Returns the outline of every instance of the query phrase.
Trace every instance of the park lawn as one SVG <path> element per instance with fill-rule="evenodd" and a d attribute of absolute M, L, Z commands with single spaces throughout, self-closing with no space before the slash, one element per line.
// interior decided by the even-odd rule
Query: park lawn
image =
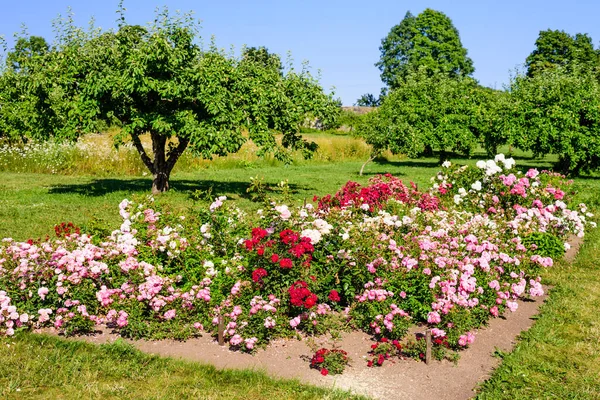
<path fill-rule="evenodd" d="M 66 340 L 50 336 L 23 333 L 14 337 L 0 339 L 0 398 L 5 399 L 203 399 L 246 399 L 250 400 L 275 399 L 307 400 L 312 399 L 364 399 L 342 391 L 324 389 L 302 384 L 297 381 L 273 379 L 261 372 L 246 370 L 218 370 L 212 366 L 144 354 L 123 341 L 98 346 L 80 341 Z"/>
<path fill-rule="evenodd" d="M 69 398 L 82 397 L 131 398 L 307 398 L 349 398 L 347 394 L 303 386 L 296 382 L 273 380 L 260 373 L 249 371 L 219 371 L 209 366 L 143 355 L 122 343 L 100 346 L 29 334 L 21 334 L 16 337 L 0 339 L 0 397 L 29 398 Z M 560 265 L 547 271 L 544 280 L 555 287 L 535 326 L 522 336 L 523 340 L 511 354 L 503 354 L 504 361 L 491 379 L 483 385 L 480 397 L 484 399 L 509 398 L 597 398 L 600 391 L 600 316 L 599 231 L 591 231 L 574 266 Z M 23 239 L 51 234 L 54 223 L 69 221 L 84 225 L 96 218 L 114 227 L 118 224 L 117 204 L 122 198 L 149 194 L 150 180 L 144 177 L 102 177 L 1 173 L 0 182 L 0 235 Z M 350 162 L 282 167 L 207 169 L 194 173 L 179 173 L 173 176 L 171 192 L 158 196 L 157 201 L 185 209 L 190 203 L 194 191 L 212 189 L 213 195 L 228 195 L 246 209 L 259 208 L 260 204 L 251 202 L 246 190 L 252 177 L 260 176 L 271 186 L 288 179 L 294 200 L 301 202 L 314 196 L 332 193 L 348 180 L 363 182 L 374 174 L 389 172 L 423 187 L 439 168 L 435 159 L 396 161 L 370 164 L 362 178 L 357 175 L 361 162 Z M 597 211 L 600 207 L 600 180 L 593 176 L 576 180 L 577 200 L 586 202 Z M 522 159 L 517 166 L 544 166 L 535 160 Z"/>

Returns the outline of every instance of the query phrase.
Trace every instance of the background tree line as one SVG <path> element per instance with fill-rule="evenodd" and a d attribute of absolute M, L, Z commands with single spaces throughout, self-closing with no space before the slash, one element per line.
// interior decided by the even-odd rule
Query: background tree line
<path fill-rule="evenodd" d="M 381 58 L 376 65 L 380 70 L 384 87 L 380 96 L 365 94 L 357 101 L 357 105 L 378 106 L 377 110 L 363 117 L 356 131 L 373 147 L 374 156 L 386 149 L 412 157 L 431 156 L 435 150 L 442 162 L 450 151 L 469 156 L 477 146 L 483 146 L 491 156 L 502 145 L 510 145 L 538 156 L 555 153 L 559 158 L 558 167 L 561 171 L 576 174 L 600 168 L 600 86 L 599 79 L 600 49 L 594 49 L 591 38 L 585 34 L 570 35 L 562 31 L 548 30 L 540 32 L 534 49 L 525 62 L 526 70 L 513 76 L 504 91 L 482 87 L 472 76 L 475 68 L 460 40 L 459 34 L 449 18 L 441 12 L 427 9 L 415 17 L 410 13 L 383 38 L 380 46 Z"/>

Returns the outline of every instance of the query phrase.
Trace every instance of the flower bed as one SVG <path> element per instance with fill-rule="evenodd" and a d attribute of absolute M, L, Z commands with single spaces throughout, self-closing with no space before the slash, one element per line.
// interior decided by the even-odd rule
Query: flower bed
<path fill-rule="evenodd" d="M 250 352 L 276 338 L 318 334 L 349 328 L 365 330 L 383 345 L 375 346 L 371 363 L 379 365 L 397 352 L 420 357 L 423 340 L 405 340 L 410 327 L 420 323 L 432 329 L 435 356 L 443 358 L 475 341 L 474 330 L 508 310 L 515 311 L 518 298 L 543 295 L 539 274 L 564 252 L 567 234 L 583 236 L 589 214 L 584 204 L 568 207 L 570 182 L 558 174 L 533 170 L 522 173 L 513 171 L 514 161 L 502 155 L 474 167 L 454 166 L 447 162 L 432 180 L 432 188 L 424 193 L 390 175 L 374 177 L 366 187 L 350 182 L 334 195 L 315 199 L 315 203 L 296 207 L 274 203 L 249 216 L 220 197 L 199 212 L 183 217 L 158 208 L 150 200 L 136 203 L 125 200 L 118 206 L 124 223 L 108 237 L 88 235 L 67 224 L 59 226 L 54 240 L 19 242 L 4 238 L 0 250 L 0 334 L 12 335 L 16 329 L 53 326 L 68 334 L 93 331 L 96 324 L 106 324 L 129 338 L 184 338 L 205 333 L 216 336 L 221 317 L 224 323 L 224 338 L 232 348 Z M 381 350 L 393 342 L 393 349 Z"/>

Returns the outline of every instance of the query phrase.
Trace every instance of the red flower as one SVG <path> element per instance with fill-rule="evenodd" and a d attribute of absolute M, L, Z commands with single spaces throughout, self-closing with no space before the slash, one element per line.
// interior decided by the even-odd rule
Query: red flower
<path fill-rule="evenodd" d="M 256 228 L 252 229 L 252 238 L 257 240 L 257 241 L 267 236 L 268 234 L 269 233 L 265 230 L 260 228 Z"/>
<path fill-rule="evenodd" d="M 292 264 L 292 260 L 288 258 L 285 258 L 279 261 L 279 263 L 281 268 L 286 269 L 291 269 L 293 265 Z"/>
<path fill-rule="evenodd" d="M 371 349 L 375 350 L 378 346 L 378 345 L 379 344 L 375 343 L 371 345 Z"/>
<path fill-rule="evenodd" d="M 257 253 L 259 256 L 263 256 L 264 254 L 264 247 L 260 247 L 257 249 Z"/>
<path fill-rule="evenodd" d="M 328 297 L 330 301 L 335 302 L 339 302 L 341 299 L 338 292 L 335 290 L 331 290 Z"/>
<path fill-rule="evenodd" d="M 262 278 L 267 276 L 268 274 L 266 270 L 262 268 L 258 268 L 252 272 L 252 280 L 256 283 L 262 281 Z"/>
<path fill-rule="evenodd" d="M 384 356 L 381 354 L 380 354 L 377 361 L 378 365 L 382 366 L 381 365 L 383 364 L 384 360 Z"/>
<path fill-rule="evenodd" d="M 318 300 L 317 296 L 311 293 L 306 299 L 304 303 L 304 306 L 308 309 L 309 309 L 315 306 Z"/>
<path fill-rule="evenodd" d="M 329 372 L 326 368 L 322 368 L 320 372 L 322 374 L 320 375 L 327 376 Z"/>
<path fill-rule="evenodd" d="M 273 254 L 271 257 L 271 261 L 274 263 L 275 263 L 279 260 L 279 256 L 277 254 Z"/>
<path fill-rule="evenodd" d="M 369 367 L 372 367 L 373 365 L 373 361 L 371 360 L 370 359 L 367 363 L 368 368 Z"/>

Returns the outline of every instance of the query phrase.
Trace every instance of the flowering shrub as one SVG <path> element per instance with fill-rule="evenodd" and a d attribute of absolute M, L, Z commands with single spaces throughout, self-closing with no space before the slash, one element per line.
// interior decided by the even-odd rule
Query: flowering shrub
<path fill-rule="evenodd" d="M 478 162 L 477 167 L 459 167 L 446 162 L 426 193 L 391 176 L 374 177 L 365 187 L 350 182 L 334 195 L 320 198 L 316 207 L 310 204 L 297 207 L 274 203 L 252 215 L 245 214 L 221 196 L 185 218 L 153 203 L 152 199 L 134 202 L 125 199 L 119 206 L 122 224 L 108 236 L 90 236 L 66 224 L 58 237 L 41 241 L 17 242 L 8 238 L 0 244 L 0 334 L 13 335 L 15 330 L 52 326 L 66 333 L 89 332 L 102 323 L 131 338 L 184 338 L 205 333 L 216 336 L 221 317 L 225 325 L 224 337 L 232 348 L 251 352 L 275 338 L 329 332 L 351 326 L 374 335 L 381 342 L 403 340 L 412 324 L 426 324 L 434 333 L 434 344 L 440 351 L 458 351 L 474 341 L 473 331 L 491 319 L 518 308 L 517 299 L 544 295 L 539 272 L 551 266 L 567 247 L 567 235 L 583 236 L 592 216 L 583 204 L 570 206 L 570 181 L 557 174 L 532 169 L 523 174 L 513 170 L 514 162 L 500 155 L 494 160 Z M 417 356 L 421 353 L 421 340 L 403 350 Z"/>
<path fill-rule="evenodd" d="M 319 370 L 321 374 L 325 376 L 329 374 L 341 374 L 349 363 L 349 359 L 346 351 L 339 349 L 331 349 L 321 348 L 315 352 L 310 362 L 311 367 Z"/>
<path fill-rule="evenodd" d="M 386 360 L 389 360 L 394 357 L 400 356 L 402 348 L 402 346 L 398 340 L 393 340 L 391 341 L 384 337 L 377 342 L 371 345 L 371 351 L 368 353 L 373 357 L 367 359 L 367 367 L 382 366 Z"/>

